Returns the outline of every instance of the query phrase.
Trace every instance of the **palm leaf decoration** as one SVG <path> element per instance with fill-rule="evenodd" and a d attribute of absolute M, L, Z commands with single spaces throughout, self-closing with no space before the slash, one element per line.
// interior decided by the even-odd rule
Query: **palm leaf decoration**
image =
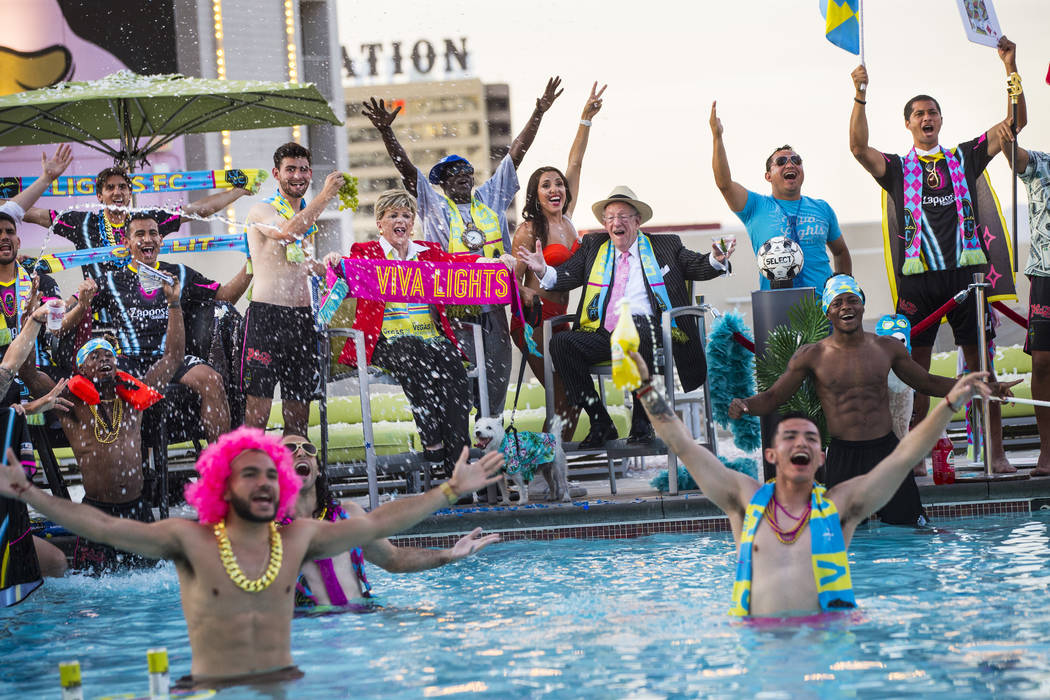
<path fill-rule="evenodd" d="M 757 359 L 756 366 L 757 383 L 760 392 L 768 390 L 786 370 L 789 360 L 801 346 L 817 342 L 828 336 L 829 324 L 814 296 L 808 296 L 797 303 L 789 311 L 789 324 L 775 327 L 768 335 L 766 350 L 763 356 Z M 820 430 L 825 447 L 829 441 L 825 417 L 811 377 L 807 377 L 797 392 L 779 409 L 780 413 L 799 411 L 811 417 Z"/>

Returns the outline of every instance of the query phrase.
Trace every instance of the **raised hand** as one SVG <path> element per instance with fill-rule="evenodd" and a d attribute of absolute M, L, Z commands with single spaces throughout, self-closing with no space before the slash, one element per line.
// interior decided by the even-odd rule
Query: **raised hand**
<path fill-rule="evenodd" d="M 517 251 L 517 259 L 526 264 L 527 267 L 539 277 L 541 277 L 545 271 L 547 266 L 543 255 L 541 242 L 537 239 L 534 253 L 530 251 L 524 246 L 519 247 Z"/>
<path fill-rule="evenodd" d="M 326 177 L 320 196 L 325 199 L 331 199 L 336 196 L 343 185 L 345 181 L 342 171 L 335 170 Z"/>
<path fill-rule="evenodd" d="M 47 394 L 33 402 L 34 412 L 40 413 L 54 409 L 67 412 L 74 406 L 70 400 L 60 396 L 66 386 L 68 379 L 61 379 Z"/>
<path fill-rule="evenodd" d="M 717 101 L 713 101 L 712 104 L 709 122 L 713 135 L 718 138 L 722 137 L 724 129 L 721 121 L 717 115 Z"/>
<path fill-rule="evenodd" d="M 173 279 L 172 283 L 163 283 L 162 288 L 169 306 L 175 304 L 180 304 L 181 300 L 181 286 L 177 279 Z"/>
<path fill-rule="evenodd" d="M 862 64 L 852 71 L 851 76 L 858 94 L 863 94 L 870 83 L 865 66 Z"/>
<path fill-rule="evenodd" d="M 47 182 L 51 182 L 62 174 L 72 162 L 73 158 L 70 146 L 67 144 L 61 144 L 57 148 L 53 157 L 48 159 L 46 153 L 42 153 L 41 158 L 43 176 Z"/>
<path fill-rule="evenodd" d="M 471 493 L 496 482 L 501 478 L 501 472 L 504 462 L 503 454 L 497 451 L 485 454 L 480 460 L 468 464 L 469 449 L 464 447 L 451 476 L 449 483 L 455 494 L 462 496 Z"/>
<path fill-rule="evenodd" d="M 558 89 L 560 85 L 561 81 L 560 77 L 556 76 L 549 79 L 543 95 L 536 100 L 536 109 L 543 113 L 549 109 L 557 97 L 561 95 L 563 91 Z"/>
<path fill-rule="evenodd" d="M 458 540 L 448 551 L 449 555 L 451 561 L 457 561 L 482 550 L 490 544 L 499 541 L 500 538 L 498 534 L 491 534 L 481 537 L 482 528 L 478 527 Z"/>
<path fill-rule="evenodd" d="M 603 85 L 599 91 L 597 88 L 597 81 L 595 81 L 592 87 L 590 96 L 585 104 L 581 118 L 585 120 L 589 120 L 599 112 L 602 106 L 602 96 L 608 85 Z"/>
<path fill-rule="evenodd" d="M 364 102 L 363 114 L 368 118 L 377 129 L 382 129 L 389 128 L 400 111 L 402 106 L 399 106 L 391 112 L 386 109 L 385 101 L 381 99 L 377 101 L 374 97 L 368 102 Z"/>
<path fill-rule="evenodd" d="M 947 394 L 945 400 L 949 406 L 957 406 L 969 402 L 973 397 L 978 396 L 988 398 L 992 392 L 991 386 L 986 381 L 990 375 L 988 372 L 972 372 L 961 377 Z"/>
<path fill-rule="evenodd" d="M 1016 66 L 1016 45 L 1004 35 L 1000 37 L 997 47 L 998 54 L 1003 63 L 1013 71 Z"/>
<path fill-rule="evenodd" d="M 97 284 L 92 278 L 85 278 L 79 285 L 77 291 L 77 298 L 79 303 L 86 305 L 90 305 L 98 290 Z"/>
<path fill-rule="evenodd" d="M 735 250 L 736 246 L 736 241 L 727 237 L 720 242 L 717 241 L 712 244 L 712 254 L 715 260 L 724 263 L 729 259 Z M 725 247 L 723 250 L 723 244 Z"/>

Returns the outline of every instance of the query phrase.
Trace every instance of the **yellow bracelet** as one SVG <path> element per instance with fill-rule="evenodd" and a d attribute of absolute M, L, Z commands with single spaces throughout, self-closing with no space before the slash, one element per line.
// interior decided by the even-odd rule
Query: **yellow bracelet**
<path fill-rule="evenodd" d="M 448 483 L 449 482 L 442 482 L 438 488 L 445 496 L 449 505 L 454 505 L 458 502 L 459 498 Z"/>

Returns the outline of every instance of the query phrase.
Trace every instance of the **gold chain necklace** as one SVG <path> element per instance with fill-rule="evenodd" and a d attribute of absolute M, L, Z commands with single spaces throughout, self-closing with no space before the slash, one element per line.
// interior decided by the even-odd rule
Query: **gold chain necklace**
<path fill-rule="evenodd" d="M 113 400 L 112 419 L 112 424 L 107 426 L 105 420 L 100 414 L 94 405 L 88 406 L 94 418 L 94 434 L 96 441 L 102 444 L 109 444 L 114 442 L 117 438 L 122 426 L 123 402 L 119 396 Z"/>
<path fill-rule="evenodd" d="M 253 580 L 248 580 L 237 562 L 229 539 L 226 533 L 224 519 L 216 524 L 213 530 L 218 543 L 220 557 L 227 574 L 233 583 L 243 590 L 252 593 L 263 591 L 274 581 L 281 567 L 283 553 L 281 536 L 275 523 L 270 522 L 270 545 L 269 564 L 261 577 Z"/>
<path fill-rule="evenodd" d="M 121 242 L 117 240 L 115 231 L 114 230 L 114 224 L 110 221 L 108 209 L 103 208 L 102 214 L 103 222 L 106 236 L 111 245 L 119 245 Z"/>

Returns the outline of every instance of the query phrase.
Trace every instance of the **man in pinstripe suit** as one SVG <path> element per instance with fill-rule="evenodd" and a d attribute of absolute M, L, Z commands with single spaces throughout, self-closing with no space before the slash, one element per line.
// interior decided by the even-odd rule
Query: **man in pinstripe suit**
<path fill-rule="evenodd" d="M 578 250 L 568 261 L 555 268 L 546 265 L 538 242 L 536 251 L 519 250 L 516 255 L 537 275 L 544 290 L 566 291 L 586 285 L 578 311 L 576 330 L 559 333 L 550 338 L 550 351 L 555 370 L 560 374 L 570 402 L 584 409 L 590 418 L 591 430 L 579 446 L 585 449 L 598 448 L 619 435 L 588 373 L 588 367 L 611 359 L 610 333 L 619 315 L 620 300 L 627 299 L 641 340 L 639 351 L 651 369 L 653 365 L 653 348 L 661 312 L 690 303 L 686 280 L 708 280 L 725 273 L 734 245 L 725 250 L 713 245 L 713 253 L 700 254 L 686 249 L 678 236 L 666 234 L 647 236 L 639 227 L 652 217 L 652 207 L 637 199 L 631 189 L 620 185 L 605 199 L 593 204 L 592 210 L 606 231 L 585 236 Z M 702 384 L 706 376 L 706 362 L 695 318 L 681 318 L 672 329 L 674 341 L 673 354 L 683 388 L 688 392 Z M 629 444 L 645 444 L 653 440 L 653 429 L 641 405 L 635 400 Z"/>

